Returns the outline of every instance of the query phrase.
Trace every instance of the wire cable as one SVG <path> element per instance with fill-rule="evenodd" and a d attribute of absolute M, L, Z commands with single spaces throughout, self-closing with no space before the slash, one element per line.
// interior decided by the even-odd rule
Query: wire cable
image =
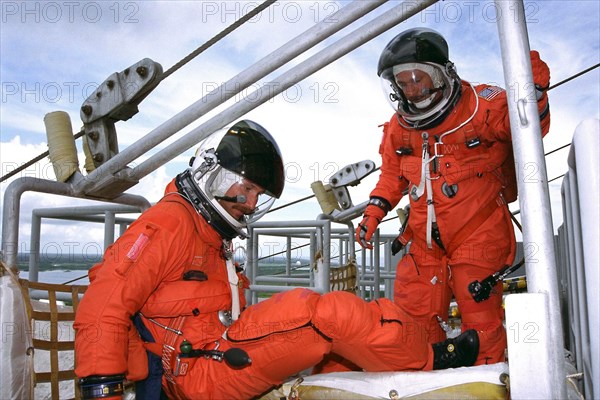
<path fill-rule="evenodd" d="M 192 52 L 162 74 L 160 78 L 161 81 L 165 79 L 193 59 L 229 34 L 249 20 L 277 1 L 278 0 L 267 0 L 246 14 L 229 26 Z"/>
<path fill-rule="evenodd" d="M 551 86 L 547 89 L 548 91 L 553 89 L 580 76 L 597 68 L 600 67 L 600 63 L 597 64 L 586 69 L 564 80 L 559 82 L 556 84 Z"/>
<path fill-rule="evenodd" d="M 21 166 L 10 172 L 6 174 L 0 178 L 0 182 L 2 182 L 7 179 L 13 176 L 32 165 L 37 162 L 48 156 L 49 156 L 49 151 L 47 151 L 35 157 Z M 74 140 L 78 139 L 79 138 L 84 135 L 84 131 L 81 131 L 74 135 Z"/>
<path fill-rule="evenodd" d="M 179 69 L 203 52 L 219 41 L 249 20 L 277 1 L 278 0 L 267 0 L 246 14 L 212 38 L 175 64 L 161 75 L 159 79 L 159 82 L 165 79 Z M 0 182 L 2 182 L 41 160 L 49 155 L 48 150 L 19 167 L 1 177 Z M 75 140 L 84 135 L 83 130 L 74 135 Z"/>

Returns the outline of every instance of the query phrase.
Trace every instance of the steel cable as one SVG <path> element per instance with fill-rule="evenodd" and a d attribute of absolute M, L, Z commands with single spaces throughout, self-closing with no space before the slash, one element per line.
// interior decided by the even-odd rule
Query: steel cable
<path fill-rule="evenodd" d="M 189 62 L 194 58 L 206 50 L 229 34 L 249 20 L 277 1 L 278 0 L 267 0 L 246 14 L 202 45 L 174 65 L 166 71 L 159 77 L 159 81 L 162 81 Z M 4 175 L 0 178 L 0 182 L 2 182 L 41 160 L 49 155 L 49 151 L 47 151 L 39 155 L 12 171 Z M 75 140 L 83 136 L 84 132 L 82 130 L 73 136 Z"/>

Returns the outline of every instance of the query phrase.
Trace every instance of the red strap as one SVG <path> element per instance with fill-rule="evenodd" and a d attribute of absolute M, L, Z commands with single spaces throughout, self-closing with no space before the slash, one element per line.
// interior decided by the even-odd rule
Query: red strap
<path fill-rule="evenodd" d="M 161 343 L 151 342 L 144 342 L 143 345 L 145 349 L 156 355 L 160 357 L 162 357 L 163 346 Z"/>
<path fill-rule="evenodd" d="M 453 238 L 453 240 L 445 246 L 447 255 L 450 257 L 457 248 L 470 236 L 487 220 L 498 207 L 505 205 L 505 203 L 501 197 L 497 196 L 480 209 L 478 213 L 473 216 L 457 233 Z"/>

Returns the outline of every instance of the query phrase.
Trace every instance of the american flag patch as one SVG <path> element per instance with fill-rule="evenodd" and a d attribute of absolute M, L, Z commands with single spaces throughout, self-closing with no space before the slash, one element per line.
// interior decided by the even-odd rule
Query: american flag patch
<path fill-rule="evenodd" d="M 478 96 L 482 98 L 487 100 L 491 100 L 497 96 L 501 93 L 502 93 L 503 89 L 496 86 L 490 86 L 481 90 L 478 94 Z"/>

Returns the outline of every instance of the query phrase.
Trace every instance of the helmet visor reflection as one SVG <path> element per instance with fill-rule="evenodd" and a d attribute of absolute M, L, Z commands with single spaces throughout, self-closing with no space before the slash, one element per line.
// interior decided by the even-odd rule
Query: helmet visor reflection
<path fill-rule="evenodd" d="M 397 65 L 393 67 L 393 75 L 397 86 L 407 100 L 414 106 L 419 109 L 426 109 L 431 106 L 436 98 L 436 93 L 444 89 L 444 81 L 441 72 L 436 68 L 430 65 L 421 63 L 407 63 Z"/>
<path fill-rule="evenodd" d="M 275 200 L 274 197 L 266 193 L 264 189 L 241 175 L 224 168 L 220 168 L 209 179 L 207 183 L 207 191 L 210 197 L 225 204 L 221 203 L 219 209 L 221 208 L 238 221 L 248 223 L 255 221 L 262 217 L 271 207 Z M 231 210 L 228 211 L 227 203 L 238 203 L 237 209 L 244 212 L 244 216 L 231 215 Z"/>

